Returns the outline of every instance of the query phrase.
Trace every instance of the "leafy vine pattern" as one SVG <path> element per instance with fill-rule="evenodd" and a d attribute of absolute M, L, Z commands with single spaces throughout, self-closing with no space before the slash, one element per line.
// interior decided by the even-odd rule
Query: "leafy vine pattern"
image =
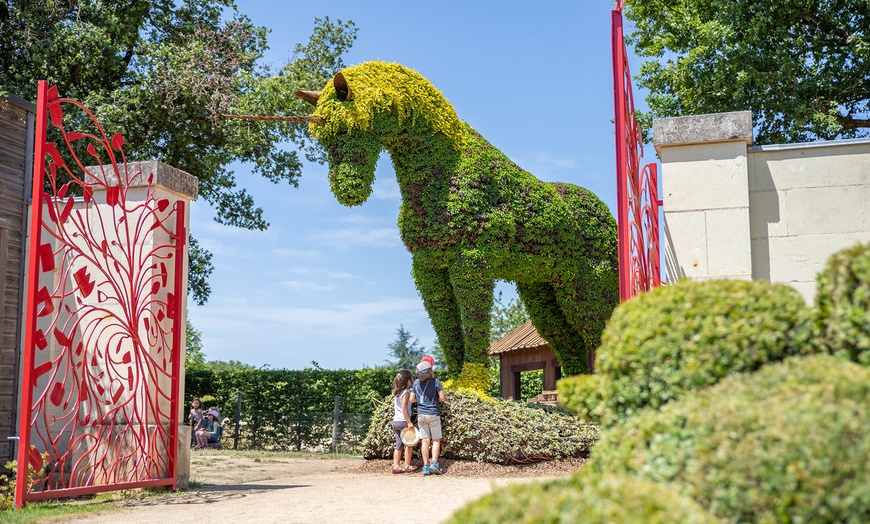
<path fill-rule="evenodd" d="M 37 153 L 34 182 L 42 187 L 32 213 L 38 226 L 37 239 L 31 242 L 31 268 L 27 331 L 30 344 L 25 347 L 22 428 L 22 461 L 48 473 L 27 487 L 28 499 L 45 498 L 62 490 L 71 495 L 96 486 L 100 490 L 175 483 L 178 395 L 180 368 L 180 282 L 186 234 L 184 226 L 184 202 L 157 195 L 153 186 L 154 175 L 142 172 L 127 162 L 122 134 L 106 135 L 96 117 L 78 101 L 59 97 L 57 87 L 41 86 L 37 112 Z M 49 453 L 45 463 L 40 452 Z"/>

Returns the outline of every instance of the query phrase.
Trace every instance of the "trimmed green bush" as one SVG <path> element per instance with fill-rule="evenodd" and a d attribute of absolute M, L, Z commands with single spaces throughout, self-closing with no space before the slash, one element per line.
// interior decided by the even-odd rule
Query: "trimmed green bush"
<path fill-rule="evenodd" d="M 602 476 L 575 475 L 571 477 L 544 482 L 516 484 L 501 488 L 467 505 L 455 513 L 447 524 L 500 524 L 516 522 L 541 524 L 556 523 L 687 524 L 715 523 L 720 521 L 690 499 L 665 486 L 644 480 L 625 476 Z"/>
<path fill-rule="evenodd" d="M 818 341 L 829 351 L 864 365 L 870 365 L 870 242 L 839 251 L 830 257 L 825 268 L 818 276 L 818 288 L 816 298 L 817 317 L 815 322 Z"/>
<path fill-rule="evenodd" d="M 599 393 L 600 387 L 600 375 L 580 375 L 561 379 L 556 384 L 558 393 L 559 403 L 563 408 L 589 423 L 599 423 L 597 416 L 593 415 L 601 404 L 602 400 Z"/>
<path fill-rule="evenodd" d="M 811 326 L 811 312 L 798 292 L 790 286 L 761 281 L 721 280 L 696 281 L 682 280 L 673 285 L 663 286 L 640 295 L 620 305 L 614 312 L 602 337 L 596 360 L 597 379 L 575 378 L 564 379 L 559 385 L 566 403 L 574 408 L 581 419 L 610 425 L 649 408 L 657 408 L 685 394 L 714 384 L 729 374 L 756 370 L 766 363 L 780 361 L 791 355 L 811 351 L 808 342 Z M 571 389 L 588 396 L 582 402 L 572 397 Z"/>
<path fill-rule="evenodd" d="M 598 435 L 597 427 L 583 423 L 569 414 L 526 407 L 523 403 L 483 398 L 472 392 L 448 390 L 446 402 L 442 405 L 442 422 L 443 436 L 441 454 L 443 458 L 502 464 L 531 463 L 535 462 L 585 456 Z M 389 396 L 375 411 L 364 445 L 364 458 L 369 459 L 385 459 L 391 457 L 395 441 L 391 423 L 393 412 L 393 399 Z"/>
<path fill-rule="evenodd" d="M 756 372 L 731 376 L 714 386 L 663 407 L 660 412 L 649 411 L 626 420 L 602 434 L 601 440 L 596 446 L 587 473 L 629 475 L 670 485 L 719 517 L 732 522 L 870 522 L 870 369 L 827 355 L 791 358 L 781 363 L 768 365 Z"/>

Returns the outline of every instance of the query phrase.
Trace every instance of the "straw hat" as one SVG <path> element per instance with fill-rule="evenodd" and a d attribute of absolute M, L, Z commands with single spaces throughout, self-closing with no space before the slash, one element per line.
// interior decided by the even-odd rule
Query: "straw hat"
<path fill-rule="evenodd" d="M 415 446 L 419 442 L 420 438 L 419 434 L 416 428 L 412 429 L 410 428 L 406 428 L 401 431 L 400 435 L 402 443 L 406 446 L 411 447 Z"/>

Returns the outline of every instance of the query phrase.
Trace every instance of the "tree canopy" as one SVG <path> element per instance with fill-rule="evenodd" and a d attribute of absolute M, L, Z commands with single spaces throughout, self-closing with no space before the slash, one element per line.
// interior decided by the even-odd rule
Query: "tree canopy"
<path fill-rule="evenodd" d="M 653 58 L 643 63 L 636 82 L 650 91 L 647 101 L 651 111 L 641 116 L 646 129 L 652 118 L 742 110 L 752 110 L 757 143 L 780 143 L 869 136 L 870 129 L 870 4 L 865 0 L 781 0 L 770 2 L 722 0 L 626 0 L 626 17 L 635 23 L 629 39 L 639 56 Z"/>
<path fill-rule="evenodd" d="M 491 314 L 490 343 L 494 342 L 508 334 L 512 330 L 522 325 L 529 320 L 529 315 L 521 298 L 511 299 L 506 306 L 503 302 L 502 292 L 500 290 L 494 299 Z"/>
<path fill-rule="evenodd" d="M 344 66 L 341 56 L 352 46 L 357 31 L 355 23 L 315 18 L 313 32 L 306 45 L 298 44 L 289 63 L 275 71 L 258 63 L 267 47 L 267 29 L 253 24 L 248 17 L 238 12 L 232 0 L 127 0 L 123 2 L 104 0 L 48 0 L 36 2 L 14 1 L 0 3 L 0 90 L 34 101 L 38 79 L 57 85 L 61 96 L 82 100 L 110 133 L 121 132 L 125 139 L 125 150 L 130 160 L 156 159 L 186 171 L 199 178 L 199 194 L 216 209 L 216 222 L 260 231 L 269 225 L 247 190 L 238 186 L 230 164 L 237 162 L 250 163 L 254 172 L 274 182 L 297 186 L 302 163 L 297 150 L 287 150 L 286 142 L 295 143 L 309 160 L 320 160 L 324 155 L 308 141 L 304 124 L 226 120 L 225 113 L 280 115 L 308 114 L 303 102 L 291 96 L 294 91 L 322 85 Z M 208 251 L 192 242 L 190 286 L 194 300 L 204 304 L 209 292 L 207 280 L 212 268 Z"/>

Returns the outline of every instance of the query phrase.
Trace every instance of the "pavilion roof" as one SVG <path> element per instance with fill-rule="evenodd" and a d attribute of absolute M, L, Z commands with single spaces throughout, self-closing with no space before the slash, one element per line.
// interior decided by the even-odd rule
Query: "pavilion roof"
<path fill-rule="evenodd" d="M 541 337 L 530 321 L 527 322 L 511 331 L 503 337 L 491 344 L 486 352 L 491 356 L 495 356 L 513 351 L 524 349 L 535 348 L 548 345 L 548 342 Z"/>

